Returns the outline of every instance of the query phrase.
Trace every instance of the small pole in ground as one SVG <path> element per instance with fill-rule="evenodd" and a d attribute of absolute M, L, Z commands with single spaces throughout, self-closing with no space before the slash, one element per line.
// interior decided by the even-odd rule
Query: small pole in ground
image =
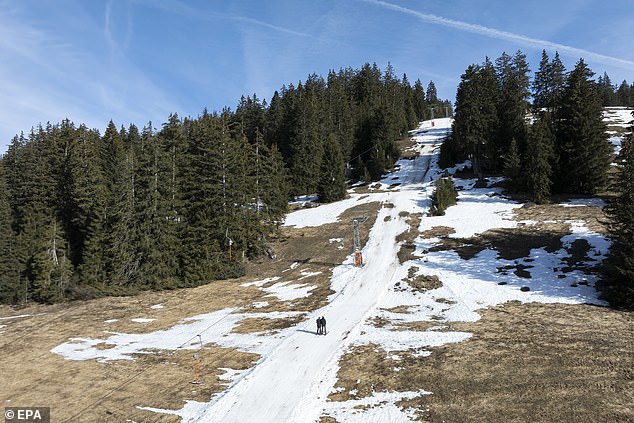
<path fill-rule="evenodd" d="M 198 376 L 199 370 L 199 354 L 197 353 L 196 352 L 193 356 L 193 357 L 195 361 L 195 380 L 191 383 L 194 384 L 200 384 L 203 382 L 199 382 Z"/>
<path fill-rule="evenodd" d="M 195 361 L 195 378 L 192 384 L 201 384 L 203 383 L 199 381 L 199 353 L 198 352 L 194 353 L 193 358 Z M 202 339 L 200 334 L 198 334 L 199 341 L 200 345 L 200 349 L 202 352 L 203 346 Z"/>

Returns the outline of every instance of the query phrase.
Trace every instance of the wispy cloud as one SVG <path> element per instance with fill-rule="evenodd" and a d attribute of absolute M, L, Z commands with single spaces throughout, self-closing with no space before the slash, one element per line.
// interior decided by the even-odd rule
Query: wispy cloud
<path fill-rule="evenodd" d="M 311 35 L 309 34 L 297 31 L 274 25 L 255 19 L 247 17 L 241 16 L 237 16 L 229 16 L 229 18 L 235 21 L 258 25 L 263 27 L 284 33 L 301 37 L 311 37 Z"/>
<path fill-rule="evenodd" d="M 537 48 L 558 51 L 569 56 L 582 57 L 602 64 L 615 66 L 627 69 L 634 69 L 634 61 L 606 55 L 571 46 L 540 39 L 525 36 L 480 25 L 449 19 L 439 16 L 414 10 L 389 2 L 378 0 L 361 0 L 361 1 L 415 17 L 424 22 L 451 28 L 492 38 L 508 41 L 516 42 L 522 45 Z"/>
<path fill-rule="evenodd" d="M 311 37 L 310 34 L 276 25 L 264 21 L 249 17 L 240 15 L 217 12 L 212 10 L 208 10 L 195 8 L 179 0 L 161 0 L 157 1 L 135 0 L 136 3 L 140 3 L 146 6 L 159 8 L 169 12 L 198 19 L 213 20 L 221 19 L 242 23 L 246 23 L 262 27 L 289 35 L 304 37 Z"/>
<path fill-rule="evenodd" d="M 0 10 L 0 62 L 4 64 L 0 69 L 0 135 L 0 154 L 13 136 L 21 131 L 27 132 L 39 123 L 58 122 L 65 118 L 102 130 L 110 118 L 119 124 L 135 123 L 142 124 L 150 119 L 165 119 L 174 109 L 176 102 L 141 69 L 125 57 L 125 37 L 122 49 L 114 37 L 112 8 L 109 2 L 106 8 L 103 22 L 95 22 L 94 17 L 75 7 L 73 16 L 67 16 L 65 12 L 55 14 L 48 11 L 50 18 L 60 24 L 55 26 L 43 25 L 25 9 L 19 8 Z M 111 53 L 104 56 L 102 46 L 106 46 Z M 81 34 L 81 38 L 75 39 L 76 34 Z M 123 22 L 129 26 L 132 22 Z"/>

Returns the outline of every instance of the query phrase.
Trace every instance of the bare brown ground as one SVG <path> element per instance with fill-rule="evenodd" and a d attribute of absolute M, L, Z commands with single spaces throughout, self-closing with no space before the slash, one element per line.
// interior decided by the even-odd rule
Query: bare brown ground
<path fill-rule="evenodd" d="M 276 260 L 262 259 L 247 264 L 247 276 L 234 280 L 217 281 L 195 288 L 158 292 L 148 292 L 129 297 L 114 297 L 49 306 L 33 305 L 17 310 L 0 305 L 0 317 L 30 314 L 26 317 L 0 320 L 0 348 L 0 402 L 5 406 L 51 406 L 52 422 L 124 422 L 128 419 L 139 422 L 177 422 L 179 418 L 138 409 L 137 406 L 176 409 L 182 408 L 185 400 L 208 401 L 212 394 L 224 390 L 227 383 L 217 378 L 225 372 L 219 368 L 247 369 L 257 361 L 259 356 L 208 343 L 200 353 L 199 374 L 203 384 L 194 385 L 194 350 L 152 351 L 135 355 L 135 360 L 100 363 L 93 360 L 70 362 L 49 350 L 75 337 L 103 339 L 110 335 L 105 332 L 144 333 L 171 327 L 186 317 L 228 308 L 241 313 L 279 311 L 309 312 L 324 305 L 330 293 L 329 282 L 333 267 L 341 263 L 352 250 L 352 219 L 356 210 L 363 209 L 370 220 L 361 226 L 361 239 L 366 239 L 381 204 L 371 203 L 346 211 L 338 222 L 318 228 L 283 228 L 279 237 L 270 242 L 277 255 Z M 303 276 L 301 272 L 322 272 L 296 282 L 300 284 L 315 286 L 310 296 L 291 302 L 282 302 L 253 286 L 243 288 L 242 283 L 278 275 L 283 278 L 269 284 L 287 281 L 296 281 Z M 241 333 L 277 330 L 299 322 L 303 314 L 296 318 L 284 319 L 245 318 L 233 330 Z M 157 319 L 146 323 L 133 323 L 132 318 Z M 267 307 L 253 308 L 253 302 L 269 302 Z M 107 349 L 113 346 L 101 343 L 96 348 Z M 150 309 L 154 304 L 164 304 L 162 309 Z M 330 240 L 334 238 L 342 238 L 342 242 Z"/>
<path fill-rule="evenodd" d="M 634 315 L 627 312 L 587 305 L 539 304 L 509 303 L 480 311 L 482 319 L 474 323 L 419 322 L 393 323 L 384 318 L 371 322 L 377 326 L 395 325 L 395 330 L 425 331 L 432 330 L 468 332 L 474 334 L 468 341 L 432 348 L 430 357 L 416 357 L 412 351 L 386 352 L 377 345 L 356 346 L 342 357 L 335 391 L 328 399 L 332 401 L 343 401 L 371 396 L 373 392 L 426 390 L 432 394 L 398 402 L 399 407 L 413 409 L 421 422 L 571 422 L 634 422 Z M 516 210 L 516 219 L 538 221 L 537 225 L 520 225 L 517 229 L 493 230 L 469 239 L 450 239 L 451 230 L 439 226 L 419 235 L 443 239 L 438 249 L 454 249 L 466 260 L 486 248 L 496 249 L 504 259 L 527 257 L 531 248 L 543 247 L 553 251 L 562 248 L 560 238 L 570 232 L 569 220 L 583 220 L 594 231 L 605 233 L 601 208 L 591 207 L 564 208 L 556 205 L 533 206 Z M 397 284 L 421 290 L 438 288 L 443 282 L 426 276 L 412 278 L 417 269 L 412 267 L 407 278 Z M 584 267 L 579 261 L 587 258 L 588 244 L 578 241 L 569 249 L 568 270 Z M 407 246 L 416 236 L 412 228 L 402 236 L 403 246 Z M 396 307 L 389 310 L 396 313 L 409 313 L 408 307 Z M 401 248 L 403 259 L 413 258 L 410 250 Z M 336 422 L 330 417 L 323 417 L 322 423 Z"/>
<path fill-rule="evenodd" d="M 357 347 L 342 359 L 337 386 L 344 391 L 330 395 L 330 400 L 341 401 L 371 396 L 373 391 L 414 391 L 422 389 L 433 393 L 401 402 L 400 406 L 415 409 L 421 422 L 634 422 L 634 320 L 632 314 L 586 305 L 539 304 L 517 304 L 513 303 L 482 311 L 482 319 L 475 323 L 453 323 L 446 329 L 471 332 L 474 337 L 461 343 L 434 348 L 430 357 L 415 357 L 408 351 L 397 353 L 402 360 L 393 361 L 394 352 L 387 353 L 375 345 Z M 429 323 L 418 328 L 409 323 L 408 330 L 427 330 Z"/>

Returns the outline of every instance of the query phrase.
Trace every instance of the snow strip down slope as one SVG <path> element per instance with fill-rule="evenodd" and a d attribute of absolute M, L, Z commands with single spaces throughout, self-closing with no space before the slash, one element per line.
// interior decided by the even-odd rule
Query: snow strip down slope
<path fill-rule="evenodd" d="M 399 161 L 400 170 L 386 177 L 380 186 L 389 187 L 397 178 L 400 186 L 372 193 L 362 200 L 389 203 L 394 207 L 382 207 L 363 252 L 367 265 L 362 268 L 354 268 L 352 255 L 332 272 L 331 287 L 334 292 L 327 306 L 307 315 L 303 323 L 276 333 L 236 334 L 231 331 L 242 318 L 255 316 L 228 309 L 192 317 L 170 329 L 143 334 L 115 334 L 104 340 L 79 339 L 60 345 L 53 350 L 68 359 L 132 359 L 132 352 L 149 352 L 153 349 L 198 348 L 196 334 L 203 332 L 203 343 L 213 342 L 260 354 L 261 358 L 252 369 L 240 372 L 226 370 L 227 389 L 206 403 L 187 401 L 180 410 L 139 407 L 151 411 L 178 415 L 186 422 L 317 422 L 323 414 L 347 422 L 412 422 L 413 414 L 396 406 L 396 401 L 427 394 L 424 389 L 414 392 L 375 392 L 372 397 L 353 401 L 333 402 L 326 400 L 336 384 L 340 357 L 353 345 L 375 344 L 391 353 L 392 360 L 398 361 L 400 351 L 414 351 L 419 357 L 431 354 L 429 347 L 468 339 L 472 334 L 447 330 L 448 322 L 479 320 L 478 309 L 512 300 L 549 302 L 598 303 L 591 276 L 574 273 L 558 274 L 555 270 L 567 255 L 566 249 L 551 254 L 541 249 L 532 250 L 529 257 L 504 264 L 493 250 L 485 250 L 469 260 L 463 260 L 453 251 L 428 252 L 438 239 L 417 239 L 414 259 L 401 264 L 396 256 L 400 247 L 394 237 L 408 229 L 407 213 L 427 213 L 434 180 L 442 173 L 435 163 L 438 145 L 450 126 L 450 119 L 438 119 L 434 128 L 427 121 L 415 132 L 420 158 Z M 455 230 L 454 237 L 469 237 L 492 228 L 518 226 L 511 213 L 520 205 L 501 197 L 495 188 L 473 189 L 473 181 L 461 180 L 456 183 L 463 186 L 457 206 L 450 207 L 444 217 L 422 218 L 420 231 L 436 226 L 446 226 Z M 301 226 L 316 226 L 336 220 L 345 209 L 356 204 L 343 202 L 290 213 L 286 225 Z M 598 262 L 606 250 L 607 241 L 578 222 L 570 222 L 573 233 L 562 240 L 564 246 L 579 238 L 586 239 L 592 248 L 589 257 Z M 414 264 L 418 269 L 416 274 L 437 275 L 443 284 L 440 288 L 422 292 L 404 289 L 401 282 Z M 512 265 L 523 264 L 533 276 L 530 293 L 519 290 L 527 281 L 511 273 L 499 273 L 497 267 L 505 264 Z M 426 331 L 394 331 L 396 324 L 409 321 L 433 321 L 437 324 Z M 299 285 L 274 284 L 269 294 L 279 296 L 287 288 L 304 289 L 300 295 L 311 295 L 307 286 Z M 315 336 L 314 320 L 323 314 L 328 320 L 328 336 Z M 384 317 L 392 323 L 379 328 L 370 323 L 374 317 Z M 258 289 L 278 279 L 271 279 L 247 283 Z M 390 312 L 395 306 L 408 306 L 408 313 Z M 260 313 L 263 318 L 285 318 L 282 314 Z M 94 347 L 101 342 L 113 344 L 114 348 L 102 349 Z M 581 278 L 588 284 L 570 287 Z M 189 344 L 179 345 L 188 339 L 195 339 Z M 296 298 L 299 292 L 283 298 Z"/>

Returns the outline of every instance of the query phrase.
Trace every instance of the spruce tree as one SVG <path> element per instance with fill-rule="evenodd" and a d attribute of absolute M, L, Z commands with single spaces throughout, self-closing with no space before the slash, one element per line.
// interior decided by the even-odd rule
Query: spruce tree
<path fill-rule="evenodd" d="M 327 141 L 324 146 L 324 156 L 322 162 L 320 179 L 317 192 L 321 201 L 326 203 L 344 199 L 346 194 L 345 173 L 345 164 L 336 135 L 330 134 Z"/>
<path fill-rule="evenodd" d="M 105 263 L 109 283 L 116 286 L 126 286 L 132 283 L 137 276 L 139 259 L 133 243 L 134 221 L 133 185 L 131 184 L 133 172 L 133 158 L 128 152 L 125 142 L 126 134 L 117 132 L 114 124 L 111 120 L 102 138 L 100 157 L 105 177 L 106 199 L 106 216 L 104 229 L 105 233 L 104 252 Z"/>
<path fill-rule="evenodd" d="M 607 182 L 607 173 L 610 163 L 610 146 L 607 141 L 600 97 L 594 81 L 590 79 L 593 74 L 581 58 L 569 76 L 566 86 L 562 94 L 562 99 L 557 113 L 556 150 L 559 162 L 558 173 L 556 178 L 558 191 L 578 194 L 591 195 L 604 188 Z"/>
<path fill-rule="evenodd" d="M 546 50 L 542 50 L 542 56 L 540 61 L 538 70 L 535 74 L 532 84 L 533 106 L 534 111 L 536 112 L 549 106 L 549 97 L 551 89 L 551 65 Z"/>
<path fill-rule="evenodd" d="M 550 199 L 551 194 L 553 167 L 552 163 L 554 159 L 554 137 L 549 126 L 550 118 L 546 116 L 542 116 L 533 123 L 529 129 L 527 144 L 528 144 L 525 169 L 524 171 L 527 182 L 527 187 L 533 201 L 537 204 L 542 204 L 547 203 Z"/>
<path fill-rule="evenodd" d="M 510 179 L 512 188 L 514 191 L 518 191 L 522 189 L 523 181 L 521 180 L 522 172 L 522 162 L 517 143 L 514 137 L 513 138 L 506 153 L 502 156 L 503 164 L 503 172 L 506 177 Z"/>
<path fill-rule="evenodd" d="M 78 271 L 79 289 L 82 293 L 93 291 L 98 287 L 104 289 L 107 278 L 104 254 L 107 191 L 103 171 L 99 159 L 100 136 L 96 131 L 92 131 L 81 125 L 78 129 L 76 138 L 70 149 L 68 163 L 70 202 L 69 225 L 67 229 L 70 243 L 70 256 Z"/>
<path fill-rule="evenodd" d="M 616 98 L 615 87 L 613 86 L 610 78 L 605 71 L 604 74 L 598 78 L 597 83 L 597 87 L 600 93 L 602 105 L 604 107 L 616 106 L 617 101 Z"/>
<path fill-rule="evenodd" d="M 432 216 L 444 216 L 447 208 L 453 205 L 457 204 L 457 199 L 458 195 L 452 177 L 447 178 L 441 178 L 436 183 L 436 189 L 431 198 L 432 202 L 430 212 Z"/>
<path fill-rule="evenodd" d="M 498 100 L 500 95 L 495 73 L 492 63 L 487 58 L 483 66 L 475 65 L 470 65 L 462 76 L 457 92 L 455 114 L 452 133 L 458 150 L 470 155 L 474 172 L 481 179 L 485 170 L 492 168 L 498 154 L 494 141 L 498 126 Z"/>
<path fill-rule="evenodd" d="M 616 92 L 615 97 L 616 95 L 616 105 L 621 106 L 630 107 L 634 107 L 634 95 L 632 91 L 632 86 L 628 84 L 626 80 L 623 80 Z"/>
<path fill-rule="evenodd" d="M 435 106 L 439 102 L 437 94 L 437 90 L 435 85 L 433 81 L 430 81 L 427 87 L 425 96 L 427 104 L 431 106 Z"/>
<path fill-rule="evenodd" d="M 417 120 L 420 121 L 424 120 L 428 113 L 427 108 L 427 104 L 425 96 L 425 91 L 421 82 L 419 78 L 414 83 L 413 102 L 414 110 Z"/>
<path fill-rule="evenodd" d="M 0 159 L 0 303 L 16 303 L 19 301 L 20 279 L 20 271 L 15 254 L 15 235 L 12 228 L 12 219 L 9 201 L 9 196 L 6 182 L 5 165 L 4 159 Z"/>
<path fill-rule="evenodd" d="M 615 197 L 610 201 L 606 210 L 611 222 L 609 228 L 612 240 L 612 244 L 607 262 L 608 292 L 608 297 L 614 304 L 634 309 L 634 135 L 630 135 L 629 139 L 623 145 L 620 155 L 619 172 L 613 187 L 616 193 Z"/>
<path fill-rule="evenodd" d="M 525 151 L 526 132 L 525 121 L 529 105 L 528 100 L 530 93 L 529 88 L 528 67 L 525 56 L 521 51 L 517 51 L 515 55 L 511 57 L 505 53 L 496 60 L 496 70 L 498 82 L 500 89 L 500 98 L 498 107 L 499 127 L 495 143 L 496 150 L 491 153 L 494 159 L 508 151 L 511 140 L 516 141 L 519 154 L 523 155 Z"/>
<path fill-rule="evenodd" d="M 43 227 L 43 236 L 34 254 L 29 261 L 28 268 L 29 277 L 32 282 L 32 296 L 36 301 L 50 303 L 62 300 L 65 298 L 70 285 L 72 272 L 72 265 L 67 256 L 66 249 L 66 242 L 63 234 L 62 227 L 55 218 L 51 218 L 49 224 Z"/>

